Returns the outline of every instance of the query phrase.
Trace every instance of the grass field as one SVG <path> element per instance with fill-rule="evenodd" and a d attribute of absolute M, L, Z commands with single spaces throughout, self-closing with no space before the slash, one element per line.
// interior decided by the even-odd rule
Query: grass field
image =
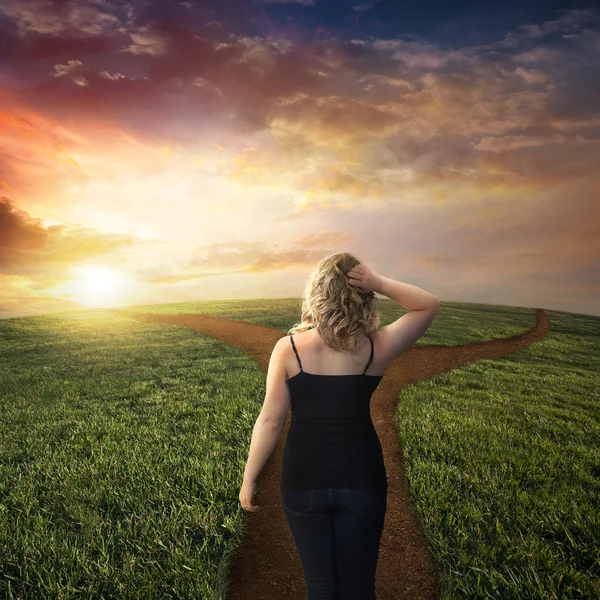
<path fill-rule="evenodd" d="M 253 426 L 264 400 L 265 374 L 245 353 L 182 326 L 144 322 L 98 310 L 0 320 L 0 598 L 167 598 L 224 599 L 229 555 L 242 540 L 242 513 L 238 498 Z M 600 318 L 549 311 L 550 334 L 527 350 L 496 360 L 484 360 L 402 389 L 396 419 L 416 510 L 437 562 L 445 598 L 547 599 L 600 598 L 600 362 Z M 535 324 L 535 310 L 443 302 L 434 323 L 417 345 L 449 346 L 517 335 Z M 299 319 L 301 299 L 187 303 L 136 307 L 140 312 L 209 314 L 267 325 L 285 332 Z M 382 326 L 406 312 L 393 301 L 380 300 Z"/>

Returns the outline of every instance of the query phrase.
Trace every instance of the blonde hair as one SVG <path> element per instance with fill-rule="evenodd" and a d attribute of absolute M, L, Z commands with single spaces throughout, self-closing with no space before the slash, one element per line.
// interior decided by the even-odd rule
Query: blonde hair
<path fill-rule="evenodd" d="M 370 334 L 378 328 L 380 323 L 378 301 L 373 291 L 366 292 L 355 287 L 349 282 L 346 273 L 361 262 L 353 255 L 345 252 L 327 256 L 321 260 L 313 270 L 306 282 L 301 313 L 301 322 L 296 324 L 288 331 L 288 335 L 297 333 L 313 328 L 317 329 L 324 343 L 333 350 L 344 351 L 355 350 L 361 336 Z"/>

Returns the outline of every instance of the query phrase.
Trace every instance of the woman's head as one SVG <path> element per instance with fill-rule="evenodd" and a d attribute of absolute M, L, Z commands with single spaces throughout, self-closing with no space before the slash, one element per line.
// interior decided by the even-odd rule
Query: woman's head
<path fill-rule="evenodd" d="M 363 335 L 371 333 L 379 327 L 379 311 L 377 299 L 373 291 L 367 293 L 356 288 L 348 282 L 346 273 L 361 262 L 351 253 L 337 253 L 323 258 L 312 271 L 305 286 L 301 315 L 301 322 L 293 326 L 287 333 L 292 334 L 301 332 L 311 327 L 315 327 L 326 345 L 336 350 L 342 351 L 355 350 L 357 342 Z"/>

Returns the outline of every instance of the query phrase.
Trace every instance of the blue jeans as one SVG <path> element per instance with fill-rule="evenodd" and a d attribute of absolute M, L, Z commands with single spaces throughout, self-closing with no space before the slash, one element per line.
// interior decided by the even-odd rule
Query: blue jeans
<path fill-rule="evenodd" d="M 321 488 L 281 493 L 282 506 L 299 555 L 307 588 L 307 600 L 375 600 L 375 578 L 379 547 L 387 505 L 387 494 L 382 492 L 341 488 Z"/>

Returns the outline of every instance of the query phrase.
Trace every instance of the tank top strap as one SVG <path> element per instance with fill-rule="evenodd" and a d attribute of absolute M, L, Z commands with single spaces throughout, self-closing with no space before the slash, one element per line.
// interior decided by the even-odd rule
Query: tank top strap
<path fill-rule="evenodd" d="M 374 349 L 373 342 L 370 336 L 366 336 L 368 337 L 371 344 L 371 352 L 369 360 L 363 372 L 363 374 L 366 374 L 366 372 L 368 369 L 372 361 L 374 354 Z"/>
<path fill-rule="evenodd" d="M 293 339 L 293 335 L 290 335 L 291 343 L 293 348 L 296 355 L 297 360 L 301 371 L 303 370 L 302 367 L 299 355 L 297 350 Z"/>

